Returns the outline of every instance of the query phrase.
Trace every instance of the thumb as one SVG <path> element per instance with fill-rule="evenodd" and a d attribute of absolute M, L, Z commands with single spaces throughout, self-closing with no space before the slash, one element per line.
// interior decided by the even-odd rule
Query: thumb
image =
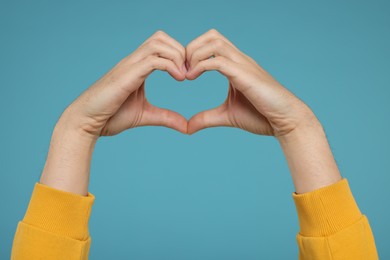
<path fill-rule="evenodd" d="M 225 104 L 225 103 L 220 106 L 215 108 L 203 111 L 193 116 L 188 122 L 188 126 L 187 130 L 188 134 L 192 134 L 198 131 L 206 128 L 222 126 L 233 126 L 230 121 L 228 117 L 227 108 Z"/>
<path fill-rule="evenodd" d="M 141 120 L 137 125 L 140 126 L 162 126 L 174 129 L 182 133 L 187 134 L 187 121 L 185 117 L 178 113 L 174 111 L 167 109 L 157 107 L 147 102 L 144 109 Z"/>

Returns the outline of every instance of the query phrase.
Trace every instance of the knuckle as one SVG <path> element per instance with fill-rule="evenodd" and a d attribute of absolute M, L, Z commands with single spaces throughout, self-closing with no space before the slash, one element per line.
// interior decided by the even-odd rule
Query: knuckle
<path fill-rule="evenodd" d="M 198 60 L 198 56 L 199 52 L 198 51 L 194 51 L 191 56 L 190 59 L 191 63 L 193 61 L 197 61 Z"/>
<path fill-rule="evenodd" d="M 162 30 L 158 30 L 153 34 L 156 36 L 161 36 L 165 34 L 166 33 Z"/>
<path fill-rule="evenodd" d="M 158 39 L 161 39 L 166 36 L 166 33 L 165 32 L 161 30 L 157 30 L 154 34 L 154 37 Z"/>
<path fill-rule="evenodd" d="M 223 40 L 219 38 L 214 40 L 214 44 L 215 48 L 220 49 L 218 48 L 223 48 L 225 45 L 225 41 L 223 41 Z"/>
<path fill-rule="evenodd" d="M 151 68 L 156 69 L 158 66 L 158 61 L 156 57 L 153 56 L 149 56 L 145 58 L 145 61 Z"/>
<path fill-rule="evenodd" d="M 182 53 L 179 51 L 175 49 L 174 49 L 173 53 L 174 57 L 174 59 L 179 61 L 183 59 Z"/>
<path fill-rule="evenodd" d="M 193 43 L 191 43 L 187 45 L 185 49 L 186 56 L 189 57 L 190 57 L 193 51 L 192 52 L 193 47 L 192 49 Z"/>
<path fill-rule="evenodd" d="M 210 33 L 208 34 L 215 35 L 219 35 L 219 32 L 214 28 L 210 29 L 208 32 Z"/>
<path fill-rule="evenodd" d="M 146 57 L 145 60 L 146 62 L 150 63 L 154 63 L 156 61 L 156 57 L 152 55 L 150 55 Z"/>
<path fill-rule="evenodd" d="M 149 47 L 154 49 L 158 47 L 159 45 L 160 47 L 161 42 L 162 41 L 156 38 L 154 38 L 150 40 L 148 44 Z"/>
<path fill-rule="evenodd" d="M 221 69 L 223 65 L 224 61 L 224 58 L 222 57 L 217 57 L 219 58 L 215 58 L 211 60 L 213 63 L 213 67 L 217 69 Z"/>

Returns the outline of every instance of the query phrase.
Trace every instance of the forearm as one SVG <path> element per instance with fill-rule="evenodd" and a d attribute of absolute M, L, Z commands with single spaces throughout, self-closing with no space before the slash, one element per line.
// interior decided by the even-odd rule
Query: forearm
<path fill-rule="evenodd" d="M 378 259 L 375 242 L 368 219 L 361 213 L 350 189 L 347 180 L 342 178 L 333 156 L 323 128 L 318 119 L 302 122 L 299 127 L 288 134 L 278 138 L 288 163 L 295 188 L 295 192 L 292 196 L 295 203 L 298 215 L 300 230 L 296 237 L 299 249 L 299 259 Z"/>
<path fill-rule="evenodd" d="M 55 127 L 51 138 L 49 150 L 44 168 L 39 182 L 48 186 L 58 189 L 86 196 L 88 192 L 88 187 L 90 171 L 90 165 L 94 148 L 97 138 L 87 134 L 76 128 L 76 126 L 72 121 L 71 115 L 65 111 L 57 123 Z"/>
<path fill-rule="evenodd" d="M 295 188 L 295 192 L 299 194 L 312 191 L 319 188 L 333 184 L 342 179 L 328 142 L 323 128 L 319 121 L 314 117 L 310 121 L 304 122 L 298 127 L 289 133 L 283 136 L 277 138 L 281 146 L 289 167 Z"/>

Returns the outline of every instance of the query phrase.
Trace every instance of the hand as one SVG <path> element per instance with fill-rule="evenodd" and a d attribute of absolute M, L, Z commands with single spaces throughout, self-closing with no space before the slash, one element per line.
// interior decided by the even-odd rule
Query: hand
<path fill-rule="evenodd" d="M 94 137 L 115 135 L 127 129 L 142 126 L 152 125 L 169 127 L 183 133 L 187 133 L 187 121 L 183 116 L 176 112 L 166 109 L 156 107 L 149 103 L 145 96 L 145 80 L 152 71 L 157 70 L 162 70 L 166 71 L 174 78 L 179 81 L 184 80 L 186 69 L 184 64 L 185 60 L 185 50 L 183 46 L 164 32 L 158 31 L 148 39 L 137 49 L 133 53 L 122 60 L 113 68 L 84 92 L 71 104 L 67 108 L 64 112 L 62 118 L 67 117 L 66 124 L 70 123 L 85 133 Z"/>
<path fill-rule="evenodd" d="M 251 58 L 243 53 L 221 34 L 217 30 L 212 29 L 194 40 L 186 47 L 186 64 L 187 68 L 186 79 L 193 80 L 206 71 L 217 70 L 229 79 L 229 89 L 227 98 L 223 104 L 218 107 L 198 113 L 191 118 L 188 123 L 188 133 L 191 134 L 208 127 L 224 126 L 235 127 L 257 134 L 280 137 L 289 133 L 295 129 L 301 124 L 315 122 L 316 118 L 308 106 L 280 84 Z"/>

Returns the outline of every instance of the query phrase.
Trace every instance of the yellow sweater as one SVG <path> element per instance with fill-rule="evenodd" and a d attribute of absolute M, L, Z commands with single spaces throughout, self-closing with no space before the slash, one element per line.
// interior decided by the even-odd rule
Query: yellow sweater
<path fill-rule="evenodd" d="M 336 183 L 304 194 L 292 193 L 299 219 L 300 231 L 296 237 L 299 250 L 299 259 L 328 259 L 367 260 L 378 259 L 374 238 L 367 218 L 360 211 L 355 201 L 348 184 L 347 179 L 343 179 Z M 88 223 L 95 196 L 90 193 L 86 196 L 65 192 L 36 182 L 27 211 L 23 219 L 18 224 L 13 243 L 11 258 L 15 260 L 24 259 L 64 259 L 69 260 L 76 259 L 80 260 L 87 259 L 91 243 L 91 239 L 88 229 Z"/>

